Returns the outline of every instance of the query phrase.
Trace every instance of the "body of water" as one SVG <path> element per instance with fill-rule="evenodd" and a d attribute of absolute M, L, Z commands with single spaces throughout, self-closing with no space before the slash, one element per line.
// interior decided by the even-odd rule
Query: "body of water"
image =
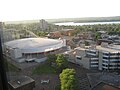
<path fill-rule="evenodd" d="M 63 25 L 67 26 L 71 25 L 72 26 L 76 26 L 81 25 L 79 26 L 85 25 L 89 25 L 102 24 L 120 24 L 120 21 L 115 21 L 117 22 L 93 22 L 81 23 L 68 22 L 60 23 L 53 23 L 56 25 L 62 26 Z"/>

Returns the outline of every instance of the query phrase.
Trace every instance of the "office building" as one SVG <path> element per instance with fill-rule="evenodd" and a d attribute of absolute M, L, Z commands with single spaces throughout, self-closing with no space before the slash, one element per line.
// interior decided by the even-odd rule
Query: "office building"
<path fill-rule="evenodd" d="M 70 60 L 72 61 L 73 60 L 74 63 L 76 63 L 83 66 L 84 67 L 88 69 L 92 69 L 105 70 L 116 70 L 120 69 L 120 45 L 102 45 L 100 46 L 91 47 L 91 46 L 86 47 L 82 48 L 84 47 L 79 47 L 74 50 L 75 53 L 74 57 L 75 55 L 74 59 L 72 59 L 70 59 L 72 57 L 73 56 L 69 56 L 69 59 Z"/>

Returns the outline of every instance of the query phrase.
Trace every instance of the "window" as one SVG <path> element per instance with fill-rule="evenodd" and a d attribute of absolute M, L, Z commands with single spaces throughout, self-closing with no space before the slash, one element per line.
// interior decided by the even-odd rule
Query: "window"
<path fill-rule="evenodd" d="M 109 59 L 109 57 L 103 57 L 103 59 Z"/>
<path fill-rule="evenodd" d="M 78 60 L 82 60 L 82 57 L 80 56 L 76 56 L 77 61 Z"/>
<path fill-rule="evenodd" d="M 98 65 L 98 63 L 91 63 L 91 65 Z"/>

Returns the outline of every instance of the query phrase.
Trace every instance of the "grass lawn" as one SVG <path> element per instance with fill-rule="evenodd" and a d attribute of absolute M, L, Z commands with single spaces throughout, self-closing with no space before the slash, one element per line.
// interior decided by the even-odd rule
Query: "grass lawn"
<path fill-rule="evenodd" d="M 33 74 L 57 74 L 54 68 L 49 65 L 46 63 L 42 64 L 41 64 L 38 66 L 33 70 Z"/>
<path fill-rule="evenodd" d="M 61 86 L 59 85 L 58 84 L 55 88 L 55 90 L 61 90 Z"/>
<path fill-rule="evenodd" d="M 19 68 L 8 62 L 7 61 L 8 71 L 18 72 L 19 70 Z"/>

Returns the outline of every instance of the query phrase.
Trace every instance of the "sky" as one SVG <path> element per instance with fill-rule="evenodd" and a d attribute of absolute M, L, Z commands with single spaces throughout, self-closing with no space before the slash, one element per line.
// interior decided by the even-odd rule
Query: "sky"
<path fill-rule="evenodd" d="M 42 19 L 47 19 L 64 18 L 73 18 L 90 17 L 99 17 L 116 16 L 120 16 L 120 0 L 0 0 L 0 21 L 10 21 L 25 20 Z"/>

